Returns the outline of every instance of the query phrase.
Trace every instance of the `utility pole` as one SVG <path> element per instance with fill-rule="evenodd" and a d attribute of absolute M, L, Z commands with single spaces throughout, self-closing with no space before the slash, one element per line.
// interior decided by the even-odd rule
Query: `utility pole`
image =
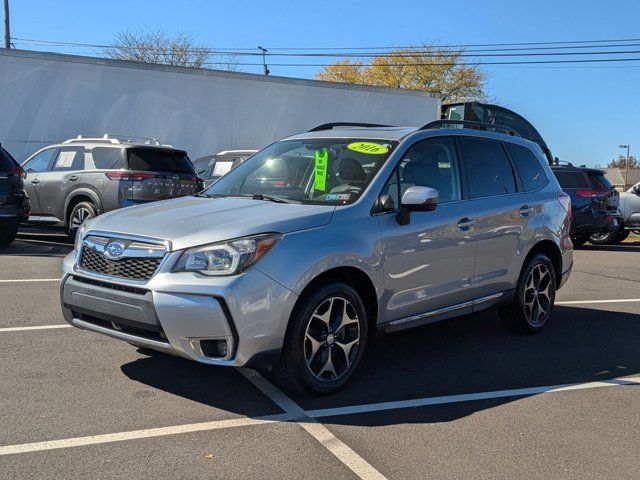
<path fill-rule="evenodd" d="M 11 39 L 10 32 L 10 27 L 9 4 L 9 0 L 4 0 L 5 23 L 5 46 L 6 50 L 11 48 L 11 44 L 10 39 Z"/>
<path fill-rule="evenodd" d="M 619 148 L 626 148 L 627 152 L 625 166 L 625 174 L 624 183 L 625 181 L 624 190 L 626 191 L 628 183 L 628 174 L 630 159 L 630 145 L 626 144 L 628 145 L 619 145 Z"/>
<path fill-rule="evenodd" d="M 269 75 L 270 72 L 266 63 L 266 54 L 268 51 L 268 50 L 260 46 L 257 47 L 260 51 L 261 49 L 263 62 L 264 75 Z M 4 0 L 6 1 L 8 0 Z"/>

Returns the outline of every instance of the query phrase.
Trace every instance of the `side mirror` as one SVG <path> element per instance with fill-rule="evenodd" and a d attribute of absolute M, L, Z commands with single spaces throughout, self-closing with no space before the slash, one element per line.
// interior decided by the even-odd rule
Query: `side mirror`
<path fill-rule="evenodd" d="M 413 186 L 408 188 L 402 196 L 401 205 L 396 218 L 400 225 L 406 225 L 410 223 L 410 213 L 413 211 L 431 211 L 436 209 L 438 202 L 438 191 L 429 187 Z"/>
<path fill-rule="evenodd" d="M 640 184 L 636 184 L 636 185 L 632 187 L 632 191 L 637 194 L 640 194 Z"/>

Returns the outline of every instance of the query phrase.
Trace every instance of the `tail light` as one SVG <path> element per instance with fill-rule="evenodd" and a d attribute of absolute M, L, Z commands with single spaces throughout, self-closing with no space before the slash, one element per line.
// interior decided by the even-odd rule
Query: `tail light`
<path fill-rule="evenodd" d="M 588 189 L 589 190 L 578 190 L 575 192 L 578 196 L 583 197 L 592 197 L 596 196 L 603 195 L 606 193 L 601 191 Z"/>
<path fill-rule="evenodd" d="M 16 165 L 14 168 L 9 171 L 9 174 L 19 175 L 23 177 L 24 178 L 26 178 L 27 174 L 27 173 L 20 165 Z"/>
<path fill-rule="evenodd" d="M 200 177 L 196 177 L 195 180 L 197 187 L 201 189 L 204 188 L 205 182 L 205 180 L 204 179 Z"/>
<path fill-rule="evenodd" d="M 567 193 L 563 192 L 559 192 L 558 195 L 558 199 L 561 204 L 566 212 L 567 212 L 568 217 L 571 218 L 572 214 L 571 205 L 571 199 L 569 195 Z"/>
<path fill-rule="evenodd" d="M 105 174 L 110 180 L 118 180 L 141 181 L 147 179 L 154 178 L 158 178 L 158 175 L 151 173 L 144 172 L 122 171 L 115 171 L 113 172 L 109 172 Z"/>

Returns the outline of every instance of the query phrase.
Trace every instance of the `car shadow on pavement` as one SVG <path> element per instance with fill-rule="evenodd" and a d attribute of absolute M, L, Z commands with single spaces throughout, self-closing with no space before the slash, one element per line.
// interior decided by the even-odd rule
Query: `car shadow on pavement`
<path fill-rule="evenodd" d="M 590 251 L 600 251 L 607 252 L 605 251 L 625 252 L 640 252 L 640 242 L 626 242 L 616 245 L 598 245 L 586 244 L 578 248 L 579 250 Z"/>
<path fill-rule="evenodd" d="M 54 257 L 63 257 L 73 250 L 73 243 L 65 234 L 47 233 L 40 233 L 24 232 L 21 230 L 15 240 L 10 245 L 0 245 L 0 256 L 31 256 Z"/>
<path fill-rule="evenodd" d="M 303 408 L 308 410 L 439 396 L 607 380 L 617 377 L 635 375 L 640 372 L 640 315 L 635 313 L 564 306 L 556 306 L 551 323 L 538 335 L 517 335 L 505 327 L 496 312 L 489 311 L 458 318 L 408 331 L 376 336 L 370 344 L 360 371 L 342 391 L 326 397 L 292 396 Z M 201 403 L 241 413 L 239 406 L 244 404 L 240 386 L 244 379 L 237 374 L 238 389 L 229 384 L 228 370 L 223 367 L 211 367 L 164 355 L 158 354 L 124 365 L 121 370 L 132 379 Z M 427 421 L 423 415 L 416 416 L 415 422 L 446 421 L 516 400 L 519 396 L 494 400 L 468 402 L 438 408 L 439 414 Z M 353 415 L 346 417 L 332 417 L 331 423 L 372 425 L 393 422 L 394 415 Z M 220 388 L 226 389 L 224 404 L 220 404 Z M 402 422 L 413 421 L 402 414 Z"/>

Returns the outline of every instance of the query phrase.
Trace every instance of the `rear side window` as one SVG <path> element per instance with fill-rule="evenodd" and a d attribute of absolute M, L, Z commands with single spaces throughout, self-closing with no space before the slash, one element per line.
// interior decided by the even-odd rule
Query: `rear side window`
<path fill-rule="evenodd" d="M 74 148 L 61 148 L 54 162 L 52 171 L 63 171 L 82 170 L 84 167 L 84 148 L 80 147 Z"/>
<path fill-rule="evenodd" d="M 514 161 L 522 183 L 524 190 L 528 192 L 537 190 L 547 182 L 548 178 L 544 170 L 537 157 L 528 148 L 518 145 L 510 143 L 506 143 L 508 149 Z"/>
<path fill-rule="evenodd" d="M 609 181 L 604 175 L 594 174 L 590 174 L 589 176 L 596 189 L 608 191 L 612 189 L 613 185 Z"/>
<path fill-rule="evenodd" d="M 476 198 L 516 193 L 516 184 L 513 169 L 504 149 L 500 142 L 473 138 L 462 138 L 460 143 L 467 170 L 471 198 Z"/>
<path fill-rule="evenodd" d="M 4 149 L 0 147 L 0 170 L 5 171 L 13 169 L 17 165 L 15 161 Z"/>
<path fill-rule="evenodd" d="M 88 165 L 88 168 L 103 170 L 120 169 L 124 168 L 124 163 L 121 148 L 115 148 L 95 147 L 92 151 L 92 157 L 93 163 Z"/>
<path fill-rule="evenodd" d="M 589 189 L 590 187 L 585 175 L 581 172 L 574 172 L 554 171 L 555 174 L 560 184 L 563 189 Z"/>
<path fill-rule="evenodd" d="M 186 153 L 180 151 L 145 148 L 136 148 L 132 149 L 127 149 L 128 165 L 129 169 L 139 171 L 146 171 L 193 174 L 195 173 L 193 166 Z"/>

